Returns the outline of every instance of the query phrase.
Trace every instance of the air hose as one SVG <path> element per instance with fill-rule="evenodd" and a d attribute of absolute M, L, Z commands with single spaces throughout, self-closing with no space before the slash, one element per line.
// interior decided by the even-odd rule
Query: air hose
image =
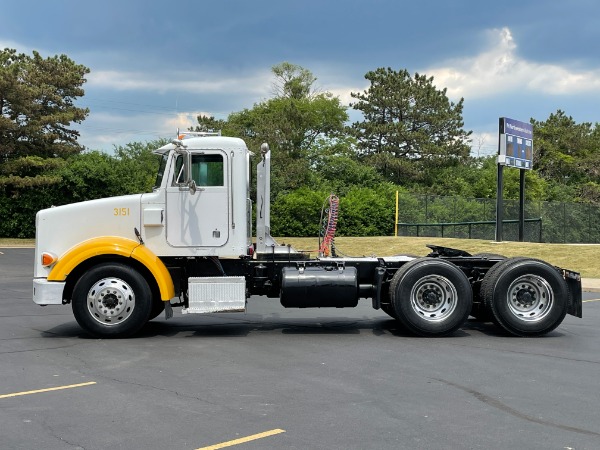
<path fill-rule="evenodd" d="M 319 238 L 319 256 L 322 257 L 336 256 L 334 240 L 337 225 L 339 206 L 339 198 L 332 193 L 324 203 L 321 213 L 321 230 Z"/>

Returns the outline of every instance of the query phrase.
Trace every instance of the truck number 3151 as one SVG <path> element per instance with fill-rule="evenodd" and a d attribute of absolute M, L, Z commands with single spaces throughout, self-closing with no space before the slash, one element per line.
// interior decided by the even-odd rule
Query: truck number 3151
<path fill-rule="evenodd" d="M 113 215 L 116 216 L 129 216 L 130 214 L 130 209 L 128 208 L 114 208 L 113 211 Z"/>

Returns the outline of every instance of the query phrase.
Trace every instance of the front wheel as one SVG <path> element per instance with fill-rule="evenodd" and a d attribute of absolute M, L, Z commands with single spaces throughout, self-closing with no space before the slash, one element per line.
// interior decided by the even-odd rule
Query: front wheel
<path fill-rule="evenodd" d="M 153 299 L 151 290 L 145 278 L 134 269 L 126 265 L 118 263 L 103 263 L 87 271 L 76 283 L 73 292 L 72 307 L 75 318 L 81 327 L 94 336 L 106 338 L 126 337 L 136 332 L 149 320 L 152 310 Z"/>
<path fill-rule="evenodd" d="M 157 298 L 153 300 L 153 303 L 149 320 L 152 320 L 159 316 L 164 310 L 165 308 L 165 302 L 158 298 Z"/>
<path fill-rule="evenodd" d="M 510 258 L 495 265 L 482 280 L 481 292 L 486 309 L 490 311 L 494 322 L 509 333 L 518 336 L 537 336 L 545 334 L 556 328 L 563 320 L 567 311 L 569 300 L 569 292 L 565 281 L 557 269 L 543 261 L 529 258 Z"/>
<path fill-rule="evenodd" d="M 423 336 L 441 336 L 453 333 L 465 323 L 471 310 L 473 301 L 472 289 L 469 281 L 465 274 L 455 265 L 445 260 L 428 258 L 419 258 L 406 264 L 399 269 L 392 279 L 390 287 L 390 300 L 398 320 L 407 328 L 414 333 Z"/>

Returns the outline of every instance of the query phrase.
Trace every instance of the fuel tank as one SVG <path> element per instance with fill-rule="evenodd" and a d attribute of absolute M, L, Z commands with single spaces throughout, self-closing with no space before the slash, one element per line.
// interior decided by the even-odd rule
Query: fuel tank
<path fill-rule="evenodd" d="M 345 267 L 328 266 L 324 267 L 283 267 L 280 299 L 282 305 L 287 308 L 332 307 L 340 308 L 357 306 L 359 296 L 357 272 L 356 267 Z"/>

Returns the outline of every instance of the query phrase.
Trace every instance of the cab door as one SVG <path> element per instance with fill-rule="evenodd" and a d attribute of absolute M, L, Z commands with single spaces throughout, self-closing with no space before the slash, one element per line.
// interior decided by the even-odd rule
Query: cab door
<path fill-rule="evenodd" d="M 167 243 L 174 247 L 219 247 L 225 245 L 229 238 L 229 168 L 229 161 L 225 152 L 218 150 L 206 150 L 204 151 L 191 151 L 191 164 L 190 175 L 196 186 L 196 192 L 192 193 L 189 186 L 185 184 L 183 172 L 183 156 L 176 155 L 174 175 L 166 190 L 166 229 Z"/>

